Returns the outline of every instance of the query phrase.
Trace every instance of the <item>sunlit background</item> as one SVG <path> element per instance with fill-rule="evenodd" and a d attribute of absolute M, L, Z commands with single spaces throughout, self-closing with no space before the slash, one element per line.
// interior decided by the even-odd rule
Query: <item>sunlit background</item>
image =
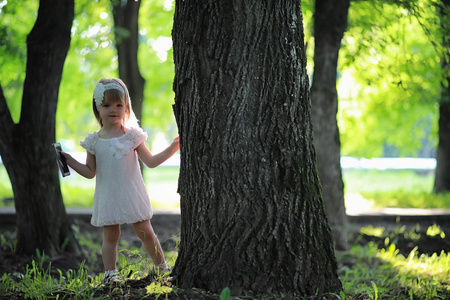
<path fill-rule="evenodd" d="M 339 110 L 337 115 L 341 142 L 341 150 L 347 212 L 351 214 L 378 207 L 450 208 L 450 199 L 447 195 L 432 196 L 437 138 L 438 102 L 440 87 L 440 58 L 430 40 L 430 33 L 425 32 L 415 16 L 395 5 L 386 4 L 376 6 L 363 1 L 351 3 L 347 28 L 340 51 L 338 75 Z M 88 133 L 99 129 L 91 110 L 92 91 L 98 79 L 104 77 L 117 77 L 117 58 L 112 29 L 113 23 L 109 0 L 90 1 L 76 0 L 76 19 L 73 24 L 71 46 L 65 63 L 58 104 L 56 137 L 64 149 L 83 160 L 83 150 L 78 144 Z M 144 94 L 142 127 L 149 133 L 148 145 L 152 152 L 159 152 L 178 134 L 172 110 L 174 95 L 172 90 L 173 72 L 172 42 L 171 37 L 174 2 L 170 0 L 148 0 L 141 3 L 139 24 L 140 28 L 139 65 L 146 82 Z M 18 6 L 15 15 L 2 13 L 2 9 L 9 1 L 3 0 L 0 4 L 1 23 L 8 28 L 11 43 L 24 45 L 13 55 L 0 55 L 0 77 L 8 106 L 15 121 L 19 120 L 26 56 L 25 37 L 35 23 L 38 0 L 24 0 L 24 5 Z M 179 156 L 177 155 L 157 169 L 145 169 L 144 176 L 155 209 L 179 210 L 179 197 L 177 190 Z M 66 206 L 90 207 L 91 202 L 95 180 L 87 180 L 72 172 L 72 176 L 60 179 Z M 314 42 L 312 31 L 313 1 L 302 1 L 309 74 L 312 79 Z M 0 163 L 0 199 L 5 199 L 0 205 L 12 206 L 12 191 L 5 168 Z M 16 15 L 21 15 L 21 22 L 16 22 Z"/>

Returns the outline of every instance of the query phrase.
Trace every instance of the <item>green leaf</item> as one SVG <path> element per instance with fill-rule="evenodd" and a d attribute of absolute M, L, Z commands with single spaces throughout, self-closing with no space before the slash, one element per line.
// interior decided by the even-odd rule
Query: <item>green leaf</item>
<path fill-rule="evenodd" d="M 231 293 L 229 287 L 225 287 L 222 291 L 220 295 L 220 300 L 228 300 L 230 299 L 230 295 Z"/>

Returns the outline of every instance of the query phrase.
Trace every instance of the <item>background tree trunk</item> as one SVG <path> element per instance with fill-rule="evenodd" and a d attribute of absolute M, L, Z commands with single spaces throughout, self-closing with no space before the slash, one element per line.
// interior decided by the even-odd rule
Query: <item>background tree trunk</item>
<path fill-rule="evenodd" d="M 437 193 L 450 191 L 450 10 L 450 0 L 443 0 L 441 4 L 440 13 L 440 18 L 442 34 L 442 46 L 441 61 L 443 77 L 443 82 L 441 92 L 441 98 L 439 102 L 439 127 L 438 138 L 439 142 L 437 150 L 437 161 L 435 174 L 434 191 Z"/>
<path fill-rule="evenodd" d="M 139 10 L 141 1 L 129 0 L 125 1 L 111 0 L 113 7 L 113 14 L 115 26 L 115 42 L 118 55 L 119 77 L 124 81 L 128 88 L 132 102 L 132 106 L 138 120 L 142 120 L 142 102 L 144 95 L 145 80 L 142 76 L 139 69 L 138 60 L 139 34 L 138 17 L 139 19 Z"/>
<path fill-rule="evenodd" d="M 228 286 L 234 294 L 242 294 L 250 290 L 256 293 L 294 293 L 300 295 L 340 291 L 341 285 L 337 275 L 331 235 L 323 207 L 312 142 L 310 111 L 309 82 L 307 74 L 300 1 L 249 1 L 212 0 L 202 1 L 176 2 L 173 33 L 175 69 L 175 112 L 181 140 L 181 165 L 179 183 L 179 192 L 181 196 L 181 239 L 178 258 L 172 273 L 181 287 L 196 287 L 217 292 Z"/>
<path fill-rule="evenodd" d="M 446 192 L 450 191 L 450 91 L 448 87 L 446 88 L 443 87 L 443 91 L 441 95 L 441 100 L 439 104 L 439 133 L 438 131 L 439 142 L 437 150 L 437 155 L 436 159 L 437 161 L 435 173 L 434 192 L 437 193 Z"/>
<path fill-rule="evenodd" d="M 13 190 L 17 215 L 18 239 L 17 252 L 28 254 L 35 254 L 36 249 L 43 251 L 48 255 L 54 255 L 64 250 L 78 251 L 77 245 L 71 230 L 71 222 L 67 217 L 62 199 L 57 168 L 54 151 L 52 144 L 55 140 L 55 119 L 58 97 L 58 93 L 64 62 L 69 48 L 71 29 L 74 13 L 74 0 L 41 0 L 37 20 L 27 39 L 28 54 L 23 94 L 21 115 L 19 124 L 14 124 L 7 107 L 3 93 L 0 93 L 0 152 L 11 181 Z"/>
<path fill-rule="evenodd" d="M 340 250 L 348 248 L 347 235 L 347 216 L 345 211 L 344 190 L 340 161 L 340 139 L 336 116 L 338 108 L 338 99 L 336 87 L 337 64 L 341 40 L 346 29 L 349 4 L 350 0 L 315 0 L 314 26 L 315 49 L 314 54 L 314 72 L 311 90 L 313 130 L 319 176 L 321 181 L 323 197 L 329 222 L 332 229 L 335 247 Z"/>

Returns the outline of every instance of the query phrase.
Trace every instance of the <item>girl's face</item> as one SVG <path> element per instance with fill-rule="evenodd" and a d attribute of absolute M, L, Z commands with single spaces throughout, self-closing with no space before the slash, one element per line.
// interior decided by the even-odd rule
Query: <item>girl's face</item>
<path fill-rule="evenodd" d="M 124 124 L 126 113 L 126 108 L 124 102 L 123 104 L 120 100 L 117 100 L 113 101 L 104 101 L 98 109 L 101 118 L 104 126 L 122 124 Z"/>

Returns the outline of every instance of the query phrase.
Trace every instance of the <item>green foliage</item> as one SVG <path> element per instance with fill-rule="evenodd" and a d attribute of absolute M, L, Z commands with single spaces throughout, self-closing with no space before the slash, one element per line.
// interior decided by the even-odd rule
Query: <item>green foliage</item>
<path fill-rule="evenodd" d="M 434 237 L 438 235 L 443 239 L 445 238 L 445 233 L 438 225 L 434 224 L 434 225 L 428 227 L 427 232 L 426 231 L 427 236 Z"/>
<path fill-rule="evenodd" d="M 93 115 L 91 105 L 93 88 L 98 80 L 103 77 L 118 77 L 118 65 L 113 30 L 114 25 L 110 0 L 76 0 L 75 5 L 75 17 L 72 28 L 72 37 L 70 49 L 66 59 L 60 88 L 56 124 L 56 136 L 58 140 L 66 140 L 71 150 L 81 150 L 78 143 L 86 134 L 98 129 L 98 125 Z M 140 12 L 140 46 L 138 56 L 141 72 L 146 80 L 143 103 L 143 125 L 150 135 L 156 131 L 165 131 L 171 136 L 175 136 L 177 131 L 174 120 L 171 105 L 173 101 L 172 83 L 174 75 L 171 42 L 171 32 L 174 9 L 173 1 L 152 0 L 142 2 Z M 22 89 L 25 76 L 26 54 L 26 37 L 33 26 L 37 15 L 39 0 L 26 0 L 17 4 L 13 1 L 7 1 L 0 9 L 0 78 L 7 102 L 15 122 L 19 122 Z M 15 22 L 19 15 L 22 22 Z"/>
<path fill-rule="evenodd" d="M 22 91 L 22 85 L 25 78 L 26 56 L 26 38 L 33 26 L 37 16 L 36 12 L 39 4 L 39 0 L 24 0 L 19 2 L 15 1 L 11 1 L 0 3 L 0 80 L 7 103 L 14 121 L 18 122 L 20 115 Z M 17 21 L 17 16 L 20 16 L 20 22 Z"/>
<path fill-rule="evenodd" d="M 441 72 L 438 55 L 418 21 L 407 10 L 386 3 L 361 1 L 352 3 L 349 13 L 349 27 L 344 37 L 340 55 L 340 67 L 342 71 L 338 86 L 339 92 L 339 125 L 341 136 L 343 155 L 367 157 L 384 156 L 387 148 L 396 149 L 392 154 L 404 156 L 430 155 L 437 142 L 437 120 L 438 116 L 437 105 L 439 99 Z"/>
<path fill-rule="evenodd" d="M 158 298 L 160 295 L 169 294 L 173 291 L 172 287 L 171 287 L 164 285 L 163 286 L 161 282 L 152 282 L 151 284 L 146 287 L 147 294 L 158 295 Z"/>
<path fill-rule="evenodd" d="M 0 247 L 3 249 L 9 249 L 10 252 L 14 254 L 16 254 L 17 249 L 17 245 L 18 241 L 15 237 L 15 233 L 7 232 L 0 234 Z"/>
<path fill-rule="evenodd" d="M 147 81 L 144 93 L 143 112 L 144 118 L 143 123 L 146 128 L 156 130 L 162 130 L 173 136 L 176 132 L 172 109 L 172 105 L 174 101 L 174 94 L 172 90 L 172 84 L 174 76 L 173 58 L 171 34 L 173 21 L 174 7 L 174 2 L 170 1 L 153 0 L 142 2 L 140 12 L 139 24 L 141 35 L 141 41 L 139 49 L 139 62 L 141 71 L 144 77 Z"/>
<path fill-rule="evenodd" d="M 94 118 L 91 105 L 93 88 L 98 80 L 103 77 L 118 77 L 118 70 L 117 56 L 114 41 L 113 28 L 114 24 L 109 0 L 92 1 L 83 0 L 76 2 L 76 16 L 72 30 L 73 35 L 70 49 L 65 64 L 58 105 L 57 120 L 57 138 L 71 141 L 68 145 L 70 150 L 83 150 L 78 146 L 78 142 L 88 133 L 97 130 L 99 126 Z M 173 2 L 160 0 L 153 0 L 141 2 L 139 22 L 140 30 L 140 39 L 138 56 L 141 73 L 146 80 L 143 103 L 143 116 L 142 125 L 149 134 L 151 139 L 156 131 L 168 132 L 169 136 L 175 136 L 177 131 L 173 117 L 171 105 L 173 101 L 172 83 L 174 75 L 171 42 L 171 34 L 173 11 Z"/>
<path fill-rule="evenodd" d="M 432 156 L 437 143 L 437 135 L 438 103 L 440 95 L 441 70 L 440 65 L 439 28 L 436 18 L 435 0 L 421 0 L 419 1 L 401 1 L 394 3 L 387 1 L 352 1 L 348 17 L 348 27 L 343 39 L 339 55 L 338 78 L 339 109 L 338 114 L 338 125 L 340 130 L 341 154 L 358 157 L 401 156 Z M 313 20 L 314 0 L 302 1 L 308 62 L 308 72 L 312 75 L 314 63 L 313 59 L 314 51 Z"/>
<path fill-rule="evenodd" d="M 87 133 L 99 129 L 99 126 L 93 115 L 92 108 L 92 96 L 93 88 L 98 80 L 103 77 L 118 77 L 118 67 L 116 50 L 113 42 L 114 36 L 112 31 L 113 25 L 112 13 L 110 11 L 110 1 L 106 0 L 93 1 L 85 0 L 76 1 L 75 12 L 75 17 L 72 28 L 72 38 L 70 48 L 65 63 L 59 94 L 58 107 L 56 119 L 57 139 L 72 140 L 72 148 L 66 149 L 71 151 L 76 149 L 81 150 L 78 143 Z"/>

